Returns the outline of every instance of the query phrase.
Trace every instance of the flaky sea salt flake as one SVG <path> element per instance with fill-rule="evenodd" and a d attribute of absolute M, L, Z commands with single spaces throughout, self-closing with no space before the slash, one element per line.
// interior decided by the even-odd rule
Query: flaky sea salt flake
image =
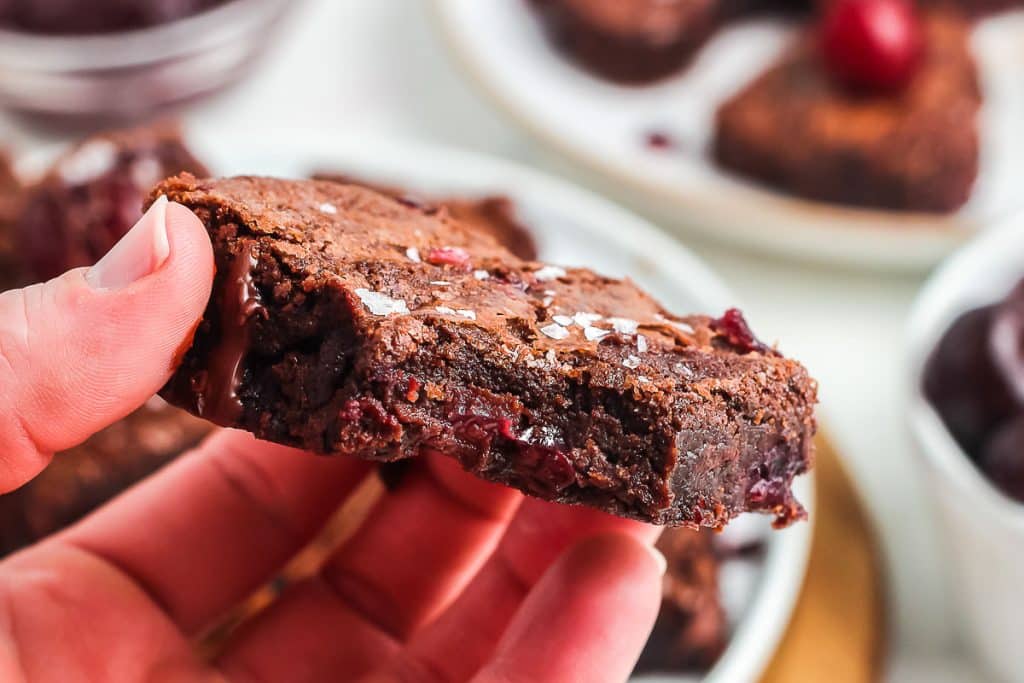
<path fill-rule="evenodd" d="M 541 328 L 540 327 L 540 332 L 553 339 L 560 340 L 567 338 L 569 335 L 569 331 L 564 327 L 555 323 L 553 323 Z"/>
<path fill-rule="evenodd" d="M 586 328 L 591 326 L 595 322 L 601 320 L 603 316 L 594 313 L 578 312 L 573 315 L 573 321 L 581 327 Z"/>
<path fill-rule="evenodd" d="M 613 326 L 615 331 L 621 334 L 636 334 L 639 325 L 637 321 L 631 319 L 616 317 L 611 317 L 606 320 Z"/>
<path fill-rule="evenodd" d="M 364 288 L 358 288 L 354 291 L 365 307 L 374 315 L 385 316 L 392 314 L 408 314 L 409 310 L 405 301 L 391 298 L 381 293 Z"/>
<path fill-rule="evenodd" d="M 544 282 L 554 280 L 566 276 L 566 272 L 562 267 L 548 265 L 541 268 L 534 273 L 535 278 L 537 281 Z"/>

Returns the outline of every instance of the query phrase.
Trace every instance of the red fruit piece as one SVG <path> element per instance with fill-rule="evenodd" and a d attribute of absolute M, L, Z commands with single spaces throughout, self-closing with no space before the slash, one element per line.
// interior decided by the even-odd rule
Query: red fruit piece
<path fill-rule="evenodd" d="M 845 86 L 868 91 L 889 92 L 903 88 L 912 78 L 921 59 L 924 45 L 923 30 L 911 3 L 901 0 L 837 0 L 827 9 L 820 28 L 820 47 L 823 59 L 831 75 Z"/>
<path fill-rule="evenodd" d="M 447 265 L 457 267 L 465 267 L 469 265 L 470 255 L 465 249 L 458 247 L 441 247 L 430 249 L 427 253 L 425 260 L 429 263 L 435 265 Z"/>
<path fill-rule="evenodd" d="M 747 323 L 740 309 L 733 308 L 726 311 L 722 317 L 711 321 L 710 325 L 711 329 L 723 337 L 732 347 L 743 353 L 754 351 L 765 351 L 769 348 L 757 339 Z"/>

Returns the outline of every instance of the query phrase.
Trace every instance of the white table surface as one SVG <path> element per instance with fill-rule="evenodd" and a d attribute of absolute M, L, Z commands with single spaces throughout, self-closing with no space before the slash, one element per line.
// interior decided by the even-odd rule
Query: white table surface
<path fill-rule="evenodd" d="M 712 263 L 734 290 L 757 331 L 766 339 L 779 341 L 782 349 L 805 362 L 820 382 L 823 419 L 869 503 L 885 551 L 891 601 L 892 641 L 889 679 L 904 681 L 980 680 L 977 674 L 962 663 L 956 632 L 957 618 L 929 508 L 920 491 L 920 471 L 913 458 L 901 412 L 903 323 L 921 278 L 852 273 L 774 261 L 765 257 L 738 254 L 682 236 L 682 240 Z M 453 145 L 510 158 L 579 180 L 567 166 L 554 159 L 475 91 L 446 50 L 433 26 L 427 0 L 302 0 L 282 28 L 283 35 L 250 79 L 229 91 L 191 107 L 185 116 L 207 124 L 243 127 L 247 125 L 332 126 L 354 135 L 369 130 Z M 17 150 L 54 137 L 0 113 L 0 140 Z"/>

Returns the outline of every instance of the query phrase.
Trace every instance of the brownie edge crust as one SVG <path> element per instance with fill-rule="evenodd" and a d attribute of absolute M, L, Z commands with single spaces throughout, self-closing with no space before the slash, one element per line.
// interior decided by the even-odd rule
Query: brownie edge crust
<path fill-rule="evenodd" d="M 391 461 L 434 450 L 455 458 L 473 474 L 548 500 L 592 506 L 622 516 L 660 524 L 719 527 L 743 511 L 767 512 L 782 526 L 805 515 L 789 486 L 811 464 L 816 385 L 802 366 L 758 342 L 735 312 L 722 318 L 673 316 L 631 282 L 516 258 L 487 235 L 462 226 L 441 209 L 414 207 L 361 187 L 321 181 L 292 181 L 247 177 L 203 181 L 184 175 L 163 182 L 152 192 L 191 208 L 209 230 L 217 263 L 213 294 L 192 346 L 162 394 L 170 402 L 218 424 L 248 430 L 260 438 L 317 452 Z"/>

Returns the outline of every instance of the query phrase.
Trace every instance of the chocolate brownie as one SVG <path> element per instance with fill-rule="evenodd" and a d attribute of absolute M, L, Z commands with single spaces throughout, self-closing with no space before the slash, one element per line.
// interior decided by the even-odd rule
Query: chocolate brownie
<path fill-rule="evenodd" d="M 768 71 L 724 104 L 718 112 L 713 154 L 724 167 L 759 181 L 808 198 L 860 206 L 947 213 L 967 201 L 978 170 L 977 114 L 982 100 L 968 44 L 968 23 L 952 15 L 931 12 L 925 19 L 926 55 L 913 81 L 901 93 L 873 95 L 853 92 L 836 83 L 826 73 L 812 40 L 805 40 Z"/>
<path fill-rule="evenodd" d="M 87 2 L 72 0 L 0 0 L 0 26 L 28 32 L 46 34 L 92 34 L 131 30 L 149 27 L 193 15 L 224 3 L 228 0 L 91 0 Z"/>
<path fill-rule="evenodd" d="M 210 429 L 209 424 L 170 406 L 155 396 L 143 407 L 95 435 L 78 447 L 56 454 L 50 465 L 36 478 L 18 490 L 0 497 L 0 556 L 16 551 L 68 526 L 196 444 Z"/>
<path fill-rule="evenodd" d="M 23 199 L 23 207 L 15 226 L 15 237 L 23 253 L 29 277 L 40 280 L 50 279 L 71 268 L 90 265 L 102 257 L 141 216 L 140 208 L 149 189 L 161 179 L 184 171 L 205 174 L 206 169 L 185 146 L 176 127 L 167 123 L 154 126 L 125 130 L 94 136 L 82 142 L 60 157 L 40 181 L 29 187 Z"/>
<path fill-rule="evenodd" d="M 670 75 L 686 65 L 719 25 L 725 3 L 721 0 L 533 0 L 534 5 L 555 45 L 583 67 L 606 78 L 623 83 L 643 83 Z"/>
<path fill-rule="evenodd" d="M 668 568 L 663 580 L 663 600 L 654 628 L 637 665 L 637 672 L 706 670 L 712 666 L 725 648 L 728 640 L 728 622 L 719 595 L 718 579 L 719 561 L 712 544 L 713 533 L 707 530 L 695 531 L 688 529 L 666 529 L 657 545 L 667 560 Z"/>
<path fill-rule="evenodd" d="M 384 194 L 417 204 L 444 207 L 452 217 L 466 225 L 487 233 L 517 256 L 525 260 L 535 260 L 538 255 L 536 244 L 530 231 L 518 217 L 515 203 L 505 195 L 488 195 L 478 198 L 465 196 L 429 197 L 400 187 L 367 181 L 343 174 L 331 173 L 315 173 L 313 179 L 360 185 Z"/>
<path fill-rule="evenodd" d="M 811 460 L 816 386 L 802 366 L 757 342 L 735 310 L 722 318 L 672 316 L 631 282 L 519 259 L 484 234 L 464 227 L 440 211 L 412 206 L 364 188 L 323 181 L 289 181 L 248 177 L 202 181 L 186 175 L 163 182 L 153 192 L 190 207 L 209 228 L 218 271 L 211 303 L 180 368 L 162 392 L 169 401 L 221 425 L 244 428 L 261 438 L 314 451 L 391 461 L 434 450 L 448 454 L 477 475 L 550 500 L 589 505 L 624 516 L 664 524 L 719 527 L 744 510 L 770 512 L 781 526 L 805 514 L 789 489 L 793 477 L 807 470 Z"/>

